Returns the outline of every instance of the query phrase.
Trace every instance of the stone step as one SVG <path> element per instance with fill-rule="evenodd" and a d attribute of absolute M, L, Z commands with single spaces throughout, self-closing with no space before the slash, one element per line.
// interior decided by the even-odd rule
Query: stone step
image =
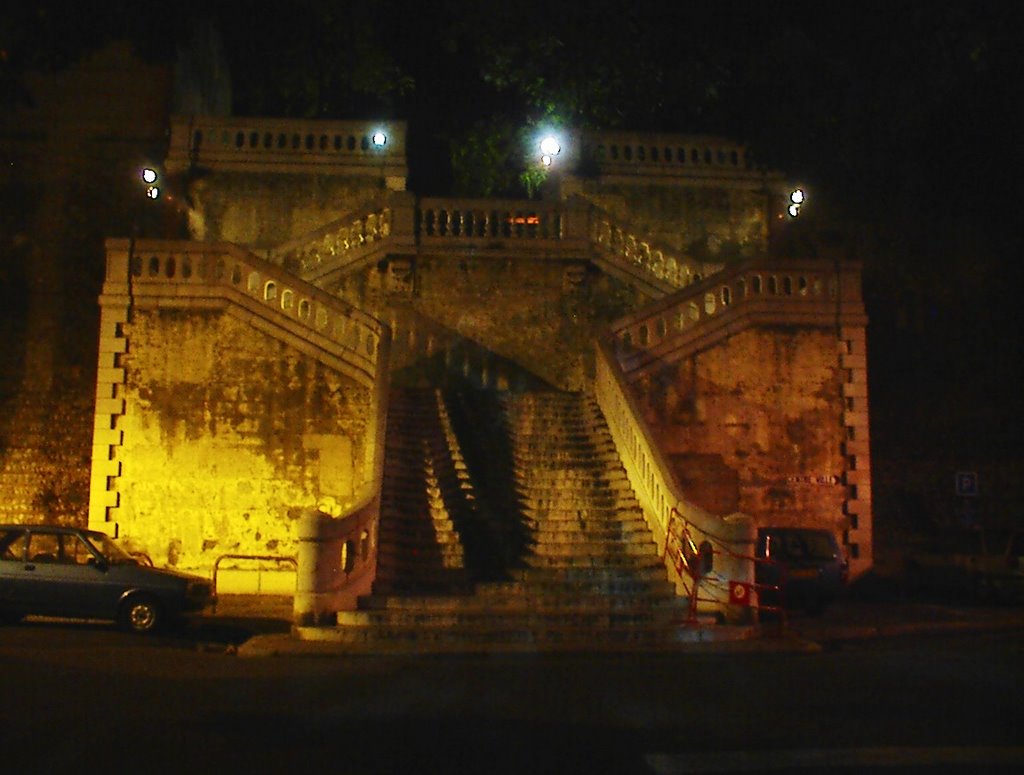
<path fill-rule="evenodd" d="M 521 495 L 533 499 L 552 498 L 559 495 L 567 497 L 617 497 L 622 494 L 634 495 L 630 482 L 624 480 L 620 482 L 587 480 L 569 481 L 559 484 L 554 481 L 522 481 L 516 484 L 516 492 Z"/>
<path fill-rule="evenodd" d="M 496 612 L 528 609 L 533 610 L 558 610 L 577 608 L 583 610 L 606 611 L 634 609 L 652 610 L 685 608 L 688 604 L 688 599 L 674 596 L 670 586 L 626 594 L 544 594 L 525 596 L 521 588 L 518 593 L 502 594 L 496 591 L 456 596 L 418 596 L 368 595 L 359 600 L 359 609 L 369 611 L 481 611 Z M 479 585 L 481 590 L 489 585 Z"/>
<path fill-rule="evenodd" d="M 524 523 L 534 526 L 572 522 L 599 527 L 604 524 L 613 523 L 636 523 L 647 525 L 638 506 L 623 505 L 593 506 L 594 505 L 568 507 L 546 506 L 539 508 L 525 504 L 520 507 Z"/>
<path fill-rule="evenodd" d="M 608 584 L 610 588 L 620 581 L 667 581 L 667 571 L 660 561 L 655 565 L 633 566 L 583 566 L 574 568 L 553 566 L 542 567 L 528 566 L 510 569 L 506 575 L 508 581 L 542 585 L 551 584 L 572 586 L 579 584 L 595 585 Z"/>
<path fill-rule="evenodd" d="M 599 540 L 587 535 L 586 540 L 566 541 L 537 542 L 531 548 L 532 554 L 539 557 L 556 558 L 577 558 L 590 557 L 594 558 L 623 557 L 646 557 L 652 555 L 656 549 L 653 539 L 650 543 L 626 542 L 617 539 Z"/>
<path fill-rule="evenodd" d="M 328 641 L 350 653 L 481 653 L 588 652 L 633 653 L 640 651 L 663 652 L 675 650 L 691 636 L 692 629 L 677 621 L 644 627 L 632 626 L 609 627 L 598 630 L 594 628 L 573 628 L 565 626 L 527 628 L 500 624 L 491 626 L 426 628 L 415 626 L 378 628 L 372 627 L 340 626 L 333 628 L 317 628 L 315 640 Z"/>
<path fill-rule="evenodd" d="M 597 630 L 665 624 L 685 617 L 685 606 L 660 606 L 593 607 L 576 605 L 545 608 L 508 607 L 503 609 L 461 607 L 449 610 L 437 608 L 427 610 L 405 609 L 344 611 L 337 613 L 337 623 L 342 626 L 371 627 L 379 631 L 390 627 L 418 627 L 427 630 L 435 629 L 472 628 L 529 630 L 559 627 L 585 628 Z"/>
<path fill-rule="evenodd" d="M 472 584 L 466 571 L 458 568 L 458 573 L 454 572 L 444 575 L 425 576 L 418 578 L 407 575 L 399 578 L 388 576 L 380 576 L 374 581 L 373 588 L 375 594 L 389 595 L 453 595 L 461 593 L 469 593 L 472 589 Z"/>
<path fill-rule="evenodd" d="M 525 597 L 536 599 L 576 597 L 587 598 L 596 596 L 617 597 L 648 597 L 656 599 L 674 598 L 674 587 L 664 572 L 652 573 L 650 578 L 628 576 L 619 578 L 599 577 L 582 577 L 572 578 L 551 576 L 547 578 L 534 577 L 527 580 L 497 581 L 482 583 L 476 586 L 476 595 L 481 598 L 502 600 L 512 597 Z"/>
<path fill-rule="evenodd" d="M 522 561 L 528 566 L 534 568 L 585 569 L 621 569 L 630 571 L 653 567 L 661 570 L 662 565 L 660 559 L 655 556 L 646 556 L 619 554 L 615 555 L 579 556 L 571 554 L 561 555 L 529 554 Z"/>
<path fill-rule="evenodd" d="M 548 464 L 543 460 L 526 461 L 513 463 L 513 472 L 519 477 L 539 479 L 560 479 L 564 477 L 585 479 L 589 478 L 628 479 L 624 469 L 617 459 L 611 462 L 606 462 L 594 459 L 571 462 L 557 461 Z"/>
<path fill-rule="evenodd" d="M 614 447 L 597 449 L 590 447 L 572 449 L 568 448 L 546 448 L 526 449 L 512 449 L 511 461 L 515 470 L 527 470 L 537 467 L 544 467 L 551 468 L 568 465 L 588 466 L 592 465 L 613 466 L 622 467 L 621 459 Z"/>
<path fill-rule="evenodd" d="M 649 541 L 653 547 L 653 538 L 647 526 L 642 523 L 625 525 L 613 522 L 596 527 L 580 527 L 578 523 L 558 523 L 530 529 L 529 534 L 539 543 L 568 543 L 577 541 L 581 536 L 593 540 L 638 541 Z"/>
<path fill-rule="evenodd" d="M 419 548 L 425 551 L 427 547 L 453 545 L 461 545 L 461 539 L 459 535 L 451 525 L 443 525 L 439 530 L 418 530 L 414 531 L 387 529 L 381 528 L 379 536 L 379 555 L 384 556 L 389 552 L 407 551 L 413 549 Z"/>
<path fill-rule="evenodd" d="M 623 492 L 617 497 L 613 495 L 593 495 L 587 498 L 585 502 L 573 501 L 571 494 L 565 492 L 564 497 L 555 497 L 557 493 L 546 493 L 541 497 L 521 497 L 520 510 L 528 517 L 542 519 L 550 515 L 575 515 L 580 513 L 603 514 L 626 511 L 638 513 L 640 509 L 639 504 L 634 495 Z"/>
<path fill-rule="evenodd" d="M 534 434 L 517 433 L 509 448 L 511 454 L 519 456 L 532 456 L 569 451 L 575 453 L 603 453 L 616 451 L 611 438 L 596 437 L 590 433 L 565 434 L 549 428 L 547 431 Z"/>

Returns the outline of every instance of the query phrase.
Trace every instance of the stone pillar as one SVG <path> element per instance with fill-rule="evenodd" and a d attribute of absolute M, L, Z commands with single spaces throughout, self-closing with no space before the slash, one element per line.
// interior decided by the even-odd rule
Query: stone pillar
<path fill-rule="evenodd" d="M 126 375 L 121 360 L 128 347 L 124 327 L 128 321 L 130 302 L 129 268 L 132 242 L 122 239 L 107 240 L 107 278 L 100 300 L 101 312 L 93 438 L 88 524 L 90 529 L 100 530 L 116 536 L 118 531 L 117 514 L 119 503 L 117 480 L 121 473 L 121 464 L 118 458 L 118 452 L 123 442 L 123 431 L 118 427 L 125 410 L 124 390 Z"/>

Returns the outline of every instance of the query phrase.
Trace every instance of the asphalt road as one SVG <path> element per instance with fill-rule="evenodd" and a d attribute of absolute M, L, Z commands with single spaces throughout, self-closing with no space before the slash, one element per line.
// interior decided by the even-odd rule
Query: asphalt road
<path fill-rule="evenodd" d="M 688 654 L 633 657 L 574 656 L 243 658 L 228 653 L 245 632 L 227 623 L 211 621 L 175 637 L 145 638 L 125 635 L 105 626 L 38 622 L 0 629 L 3 699 L 0 705 L 0 761 L 5 772 L 51 772 L 61 769 L 164 772 L 292 772 L 307 768 L 340 773 L 637 773 L 794 771 L 1017 772 L 1024 763 L 1024 725 L 1019 710 L 1024 674 L 1024 630 L 866 639 L 832 646 L 819 653 Z"/>

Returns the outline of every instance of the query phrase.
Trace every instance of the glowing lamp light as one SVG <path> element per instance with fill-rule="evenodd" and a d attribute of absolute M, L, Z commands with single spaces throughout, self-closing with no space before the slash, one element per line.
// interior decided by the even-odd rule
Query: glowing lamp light
<path fill-rule="evenodd" d="M 557 138 L 553 136 L 545 136 L 540 143 L 540 149 L 543 155 L 542 159 L 547 157 L 548 161 L 544 164 L 550 164 L 550 160 L 555 156 L 559 154 L 561 150 L 561 145 Z"/>
<path fill-rule="evenodd" d="M 806 202 L 806 194 L 803 189 L 797 188 L 792 191 L 789 196 L 789 203 L 787 207 L 787 211 L 790 217 L 795 218 L 799 215 L 801 206 Z"/>
<path fill-rule="evenodd" d="M 149 186 L 146 193 L 147 197 L 153 200 L 158 199 L 160 195 L 160 191 L 159 187 L 155 186 Z"/>
<path fill-rule="evenodd" d="M 387 135 L 382 131 L 378 131 L 373 134 L 371 139 L 374 146 L 380 148 L 386 145 L 387 139 Z"/>
<path fill-rule="evenodd" d="M 547 167 L 551 165 L 553 160 L 551 156 L 547 154 L 543 154 L 541 158 L 541 162 L 543 166 Z"/>
<path fill-rule="evenodd" d="M 148 184 L 153 184 L 157 181 L 158 177 L 158 173 L 154 169 L 150 168 L 144 168 L 141 172 L 141 177 L 144 182 Z"/>

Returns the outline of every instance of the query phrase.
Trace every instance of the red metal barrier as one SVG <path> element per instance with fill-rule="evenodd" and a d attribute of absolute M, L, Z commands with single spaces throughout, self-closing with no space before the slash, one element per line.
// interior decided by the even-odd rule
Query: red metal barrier
<path fill-rule="evenodd" d="M 694 625 L 698 623 L 697 608 L 700 602 L 722 603 L 717 598 L 701 597 L 699 591 L 701 582 L 713 566 L 715 555 L 726 556 L 755 563 L 755 582 L 727 580 L 729 591 L 729 604 L 754 608 L 761 612 L 778 613 L 780 628 L 785 626 L 786 612 L 784 593 L 786 568 L 777 562 L 756 556 L 737 553 L 728 548 L 726 540 L 705 531 L 698 531 L 705 537 L 699 547 L 695 542 L 689 521 L 673 506 L 667 527 L 664 555 L 670 557 L 677 572 L 682 577 L 685 573 L 691 580 L 690 598 L 687 624 Z M 770 565 L 779 567 L 779 584 L 757 583 L 756 567 Z M 762 598 L 766 592 L 777 599 L 772 603 L 765 603 Z M 678 522 L 682 526 L 677 535 L 673 527 Z"/>

